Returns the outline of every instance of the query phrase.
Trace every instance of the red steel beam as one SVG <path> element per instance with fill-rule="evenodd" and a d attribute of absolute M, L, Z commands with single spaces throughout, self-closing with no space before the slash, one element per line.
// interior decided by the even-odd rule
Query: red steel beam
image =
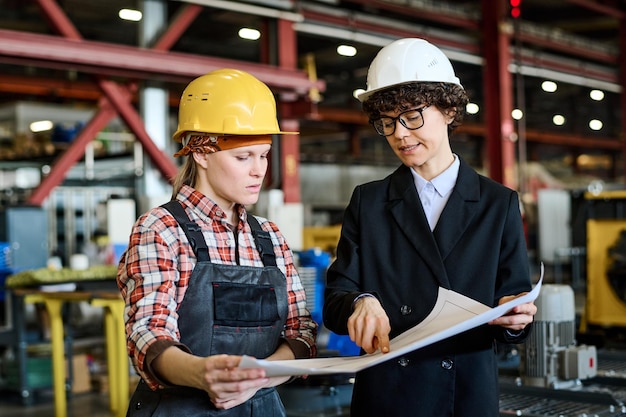
<path fill-rule="evenodd" d="M 155 165 L 168 182 L 172 180 L 176 174 L 178 168 L 172 161 L 172 159 L 166 156 L 154 143 L 145 129 L 144 121 L 131 104 L 126 91 L 118 86 L 115 82 L 108 80 L 101 80 L 99 84 L 106 96 L 118 112 L 120 116 L 135 135 Z"/>
<path fill-rule="evenodd" d="M 404 30 L 387 26 L 364 22 L 340 16 L 334 16 L 310 10 L 304 10 L 300 13 L 308 20 L 341 27 L 348 27 L 360 30 L 401 38 L 408 37 L 422 37 L 437 45 L 462 51 L 478 56 L 482 55 L 481 45 L 470 38 L 466 41 L 456 41 L 416 31 Z M 586 68 L 561 62 L 558 58 L 552 59 L 546 57 L 522 56 L 522 63 L 556 71 L 577 75 L 581 75 L 581 71 L 591 78 L 614 83 L 618 82 L 616 73 L 609 70 L 604 71 L 600 69 Z M 582 48 L 575 48 L 568 44 L 530 35 L 525 33 L 521 38 L 527 43 L 539 45 L 548 48 L 578 55 L 601 62 L 605 62 L 615 65 L 617 56 Z"/>
<path fill-rule="evenodd" d="M 69 98 L 93 102 L 97 102 L 104 94 L 91 82 L 75 81 L 69 81 L 51 78 L 35 77 L 31 77 L 16 75 L 3 74 L 0 78 L 0 92 L 13 93 L 23 95 L 52 97 Z"/>
<path fill-rule="evenodd" d="M 620 47 L 620 62 L 619 66 L 620 70 L 620 84 L 622 87 L 620 98 L 621 118 L 621 124 L 622 128 L 620 132 L 626 132 L 626 19 L 621 19 L 619 29 L 620 39 L 619 43 Z M 626 164 L 623 163 L 626 159 L 626 139 L 622 133 L 622 171 L 621 175 L 626 179 Z"/>
<path fill-rule="evenodd" d="M 483 86 L 486 116 L 486 141 L 488 168 L 489 177 L 513 189 L 517 189 L 517 180 L 513 174 L 515 161 L 515 148 L 511 139 L 514 132 L 511 112 L 513 104 L 512 91 L 512 77 L 508 69 L 510 60 L 509 36 L 501 31 L 501 23 L 505 15 L 505 0 L 482 0 L 483 22 L 483 38 L 492 40 L 483 43 L 485 64 L 483 74 Z"/>
<path fill-rule="evenodd" d="M 379 25 L 372 23 L 361 21 L 347 17 L 330 15 L 312 10 L 303 9 L 301 13 L 307 21 L 315 21 L 333 25 L 344 28 L 351 28 L 400 38 L 411 37 L 422 37 L 439 46 L 448 47 L 457 49 L 478 55 L 480 54 L 480 49 L 478 44 L 469 41 L 461 42 L 435 36 L 431 34 L 424 34 L 423 32 L 415 30 L 404 30 L 386 25 Z"/>
<path fill-rule="evenodd" d="M 300 146 L 299 135 L 295 134 L 284 135 L 280 138 L 281 182 L 281 187 L 284 197 L 285 203 L 296 203 L 301 201 L 300 179 L 299 174 L 300 156 Z M 280 68 L 289 69 L 297 68 L 297 52 L 296 35 L 293 27 L 292 22 L 281 19 L 277 20 L 277 36 L 278 60 Z M 281 128 L 287 131 L 299 131 L 300 127 L 298 119 L 281 120 Z M 286 107 L 287 103 L 280 103 L 281 107 Z"/>
<path fill-rule="evenodd" d="M 65 177 L 66 172 L 84 155 L 85 148 L 99 132 L 103 130 L 114 117 L 118 114 L 109 104 L 103 101 L 100 105 L 100 109 L 83 128 L 74 140 L 72 144 L 53 164 L 54 169 L 45 177 L 40 184 L 28 198 L 28 203 L 34 205 L 41 206 L 49 194 L 50 190 L 61 184 Z"/>
<path fill-rule="evenodd" d="M 409 7 L 389 1 L 371 0 L 346 0 L 346 2 L 350 2 L 397 13 L 407 16 L 412 16 L 435 22 L 449 25 L 455 27 L 478 31 L 480 30 L 480 22 L 470 19 L 459 17 L 454 15 L 431 11 L 427 9 L 419 9 L 415 7 Z"/>
<path fill-rule="evenodd" d="M 41 11 L 43 12 L 44 17 L 48 20 L 52 27 L 65 37 L 68 39 L 79 40 L 83 39 L 81 35 L 67 16 L 59 6 L 55 0 L 37 0 Z"/>
<path fill-rule="evenodd" d="M 236 68 L 249 72 L 271 87 L 295 92 L 304 95 L 312 88 L 325 89 L 325 83 L 319 80 L 315 82 L 310 81 L 304 71 L 254 63 L 249 63 L 233 60 L 179 53 L 152 50 L 124 45 L 118 45 L 82 40 L 69 41 L 60 37 L 0 29 L 0 62 L 11 62 L 34 63 L 43 67 L 60 68 L 73 68 L 87 73 L 111 76 L 118 76 L 141 79 L 155 79 L 185 83 L 198 76 L 219 68 Z"/>
<path fill-rule="evenodd" d="M 620 19 L 626 19 L 626 13 L 620 9 L 599 3 L 595 1 L 585 0 L 568 0 L 568 2 L 606 15 Z"/>
<path fill-rule="evenodd" d="M 147 133 L 141 118 L 130 103 L 131 93 L 130 89 L 119 89 L 114 82 L 98 79 L 98 84 L 115 108 L 120 116 L 139 140 L 157 168 L 167 180 L 171 181 L 177 171 L 177 167 L 154 143 Z M 81 41 L 81 36 L 72 23 L 54 0 L 37 0 L 55 30 L 65 37 L 77 41 Z M 71 166 L 63 164 L 55 164 L 54 169 L 59 177 L 64 177 Z M 71 154 L 84 154 L 84 145 L 73 143 L 67 151 Z M 42 187 L 41 183 L 37 190 L 47 194 L 51 191 L 53 187 L 47 188 L 51 185 L 47 183 Z M 99 103 L 105 107 L 104 100 Z M 95 137 L 96 132 L 90 139 Z"/>
<path fill-rule="evenodd" d="M 186 3 L 180 6 L 180 7 L 167 29 L 161 36 L 153 46 L 153 50 L 167 51 L 174 45 L 203 9 L 203 7 L 198 5 Z"/>
<path fill-rule="evenodd" d="M 569 43 L 554 40 L 526 33 L 522 30 L 516 35 L 522 42 L 543 47 L 576 56 L 592 60 L 598 61 L 615 65 L 617 62 L 617 55 L 597 50 L 590 48 L 577 46 Z"/>

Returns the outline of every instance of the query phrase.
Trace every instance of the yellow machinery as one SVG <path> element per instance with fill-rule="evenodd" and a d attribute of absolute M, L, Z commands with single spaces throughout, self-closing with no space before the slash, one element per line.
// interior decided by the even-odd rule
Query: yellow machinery
<path fill-rule="evenodd" d="M 303 232 L 303 249 L 319 248 L 329 253 L 334 256 L 341 231 L 341 225 L 331 225 L 333 226 L 315 227 L 304 227 Z"/>
<path fill-rule="evenodd" d="M 609 279 L 608 272 L 612 262 L 608 250 L 616 245 L 622 231 L 626 231 L 626 190 L 597 192 L 595 193 L 586 192 L 585 197 L 588 204 L 588 216 L 586 224 L 587 242 L 587 291 L 585 311 L 580 330 L 585 331 L 588 324 L 603 327 L 626 327 L 626 300 L 615 282 Z M 596 213 L 593 207 L 600 204 L 609 207 L 611 212 Z M 626 280 L 626 276 L 622 279 Z"/>

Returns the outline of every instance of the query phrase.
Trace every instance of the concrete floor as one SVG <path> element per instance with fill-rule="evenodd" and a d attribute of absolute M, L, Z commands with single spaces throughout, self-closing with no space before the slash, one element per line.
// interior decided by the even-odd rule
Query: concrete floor
<path fill-rule="evenodd" d="M 288 393 L 282 393 L 288 417 L 341 417 L 348 416 L 348 411 L 351 387 L 339 386 L 332 388 L 333 392 L 326 392 L 329 388 L 323 388 L 298 389 L 292 390 Z M 34 406 L 23 406 L 14 395 L 0 392 L 0 417 L 55 417 L 52 391 L 48 393 L 43 392 Z M 87 393 L 72 396 L 68 401 L 68 408 L 67 417 L 113 417 L 116 415 L 109 411 L 108 394 Z"/>
<path fill-rule="evenodd" d="M 52 391 L 40 391 L 38 400 L 32 406 L 24 406 L 13 394 L 4 392 L 0 394 L 0 416 L 7 417 L 55 417 Z M 68 401 L 68 408 L 67 417 L 114 417 L 113 413 L 109 411 L 109 398 L 107 394 L 93 393 L 73 395 Z"/>

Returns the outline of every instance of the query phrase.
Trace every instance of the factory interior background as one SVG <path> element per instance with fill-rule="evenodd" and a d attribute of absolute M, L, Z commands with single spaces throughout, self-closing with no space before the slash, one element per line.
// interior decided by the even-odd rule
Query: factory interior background
<path fill-rule="evenodd" d="M 171 189 L 166 179 L 178 170 L 172 134 L 176 128 L 179 97 L 188 81 L 211 70 L 228 67 L 249 71 L 274 91 L 283 130 L 301 132 L 274 141 L 263 195 L 252 211 L 275 220 L 296 253 L 311 312 L 320 323 L 324 273 L 333 258 L 343 213 L 355 185 L 386 176 L 398 167 L 397 158 L 365 118 L 355 94 L 366 86 L 367 67 L 380 48 L 398 38 L 419 37 L 431 41 L 446 53 L 469 96 L 465 122 L 451 137 L 452 149 L 479 172 L 519 192 L 534 283 L 543 264 L 550 297 L 540 298 L 534 338 L 519 346 L 500 346 L 501 416 L 626 416 L 626 193 L 624 157 L 626 153 L 626 1 L 622 0 L 180 0 L 0 0 L 0 393 L 1 416 L 122 416 L 138 378 L 129 366 L 120 329 L 120 300 L 115 283 L 116 262 L 127 244 L 130 229 L 138 215 L 169 200 Z M 347 416 L 353 375 L 341 374 L 297 381 L 279 389 L 289 416 Z M 319 352 L 327 356 L 359 354 L 347 339 L 320 329 Z"/>

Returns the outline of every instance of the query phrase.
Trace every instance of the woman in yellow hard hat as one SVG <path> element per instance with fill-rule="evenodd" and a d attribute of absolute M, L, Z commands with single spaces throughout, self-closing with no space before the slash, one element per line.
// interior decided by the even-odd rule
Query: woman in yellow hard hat
<path fill-rule="evenodd" d="M 177 155 L 187 158 L 174 181 L 172 201 L 143 214 L 133 227 L 128 248 L 119 263 L 118 285 L 127 303 L 125 314 L 129 356 L 142 379 L 129 405 L 128 416 L 285 416 L 285 410 L 274 387 L 287 378 L 267 378 L 262 369 L 241 369 L 237 367 L 242 355 L 273 360 L 311 357 L 315 355 L 316 324 L 307 310 L 304 290 L 296 269 L 292 252 L 275 224 L 247 212 L 245 207 L 257 202 L 268 164 L 272 135 L 285 133 L 278 126 L 274 96 L 265 84 L 244 71 L 225 69 L 209 73 L 192 81 L 183 92 L 179 110 L 179 124 L 173 138 L 183 144 Z"/>
<path fill-rule="evenodd" d="M 369 67 L 367 90 L 359 96 L 364 110 L 376 131 L 395 153 L 401 165 L 386 178 L 356 187 L 346 210 L 335 261 L 328 270 L 323 315 L 325 326 L 336 333 L 347 334 L 367 353 L 390 351 L 390 339 L 421 323 L 434 308 L 440 286 L 493 307 L 531 289 L 528 260 L 517 193 L 479 174 L 451 150 L 449 135 L 461 122 L 468 98 L 448 59 L 439 48 L 422 39 L 400 39 L 383 48 Z M 532 302 L 517 307 L 511 313 L 492 322 L 357 373 L 351 405 L 351 416 L 434 417 L 497 417 L 499 413 L 497 360 L 494 349 L 496 341 L 518 343 L 528 336 L 536 309 Z"/>

